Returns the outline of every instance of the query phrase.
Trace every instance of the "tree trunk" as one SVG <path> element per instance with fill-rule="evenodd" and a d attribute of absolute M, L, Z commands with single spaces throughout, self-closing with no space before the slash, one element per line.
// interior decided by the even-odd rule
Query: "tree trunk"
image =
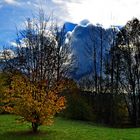
<path fill-rule="evenodd" d="M 34 133 L 37 133 L 38 129 L 38 124 L 34 122 L 32 122 L 32 129 Z"/>
<path fill-rule="evenodd" d="M 96 53 L 96 47 L 94 43 L 94 76 L 95 80 L 94 78 L 95 82 L 95 92 L 97 93 L 98 92 L 97 89 L 97 69 L 96 64 L 97 66 Z"/>
<path fill-rule="evenodd" d="M 100 37 L 101 41 L 100 44 L 101 42 L 100 51 L 100 74 L 99 85 L 99 89 L 100 91 L 98 92 L 102 93 L 103 92 L 102 89 L 102 81 L 103 75 L 102 77 L 103 69 L 103 32 L 101 27 L 100 33 Z"/>

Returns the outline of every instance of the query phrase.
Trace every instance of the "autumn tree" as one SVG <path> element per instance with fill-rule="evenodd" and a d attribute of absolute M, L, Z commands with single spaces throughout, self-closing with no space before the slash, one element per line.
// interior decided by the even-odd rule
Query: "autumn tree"
<path fill-rule="evenodd" d="M 68 71 L 72 65 L 71 60 L 72 54 L 70 49 L 60 37 L 60 35 L 62 39 L 65 36 L 61 36 L 61 29 L 59 29 L 53 21 L 51 17 L 46 18 L 44 11 L 40 10 L 39 14 L 39 18 L 29 19 L 29 17 L 25 23 L 25 29 L 18 33 L 18 38 L 16 44 L 17 44 L 14 58 L 7 60 L 5 56 L 6 66 L 10 66 L 10 68 L 16 72 L 18 76 L 13 76 L 12 79 L 11 85 L 7 91 L 5 92 L 4 109 L 9 112 L 22 116 L 24 120 L 32 123 L 32 127 L 34 132 L 36 132 L 39 126 L 43 124 L 50 124 L 53 119 L 53 116 L 60 111 L 65 108 L 65 98 L 58 94 L 69 84 L 64 80 L 69 78 Z"/>
<path fill-rule="evenodd" d="M 41 81 L 38 83 L 32 83 L 27 77 L 19 75 L 17 75 L 12 78 L 12 81 L 9 89 L 7 89 L 1 102 L 4 104 L 3 109 L 7 112 L 18 115 L 22 117 L 20 121 L 24 121 L 31 122 L 32 124 L 32 126 L 33 132 L 37 132 L 39 126 L 44 124 L 48 125 L 52 124 L 54 115 L 57 113 L 59 113 L 63 108 L 64 110 L 66 101 L 64 97 L 59 95 L 59 94 L 62 90 L 64 87 L 63 82 L 58 84 L 51 89 L 47 91 L 46 90 L 46 83 L 41 83 Z"/>

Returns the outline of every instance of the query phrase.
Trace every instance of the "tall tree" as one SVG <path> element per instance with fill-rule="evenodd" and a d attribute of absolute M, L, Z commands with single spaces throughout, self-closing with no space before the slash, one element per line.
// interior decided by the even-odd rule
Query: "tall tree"
<path fill-rule="evenodd" d="M 140 79 L 140 50 L 140 40 L 139 42 L 140 34 L 140 22 L 139 20 L 135 18 L 127 23 L 123 29 L 119 32 L 117 41 L 119 49 L 120 49 L 121 62 L 121 65 L 119 65 L 120 69 L 121 76 L 119 77 L 119 81 L 121 85 L 121 87 L 120 89 L 126 94 L 124 94 L 128 109 L 130 118 L 135 126 L 138 124 L 139 114 L 140 107 L 139 103 L 140 99 L 139 97 L 140 93 L 140 83 L 139 85 Z M 117 59 L 118 64 L 120 60 L 120 59 Z M 118 74 L 117 72 L 116 74 Z M 118 79 L 118 76 L 117 77 Z"/>
<path fill-rule="evenodd" d="M 46 18 L 44 11 L 41 10 L 39 14 L 39 18 L 37 19 L 30 19 L 28 18 L 26 22 L 26 26 L 25 30 L 18 33 L 17 46 L 15 53 L 16 53 L 16 57 L 7 62 L 7 64 L 11 66 L 12 68 L 21 72 L 28 76 L 32 82 L 40 81 L 42 80 L 46 80 L 49 89 L 55 82 L 60 80 L 65 77 L 69 77 L 69 73 L 72 68 L 74 59 L 73 60 L 72 50 L 71 50 L 69 45 L 66 44 L 64 40 L 65 36 L 63 32 L 63 29 L 57 26 L 51 18 Z"/>
<path fill-rule="evenodd" d="M 5 105 L 4 109 L 11 113 L 17 114 L 23 117 L 24 120 L 32 123 L 33 132 L 37 132 L 38 126 L 47 123 L 52 120 L 54 115 L 60 111 L 65 108 L 65 98 L 59 95 L 58 93 L 61 92 L 66 85 L 69 85 L 66 79 L 68 76 L 68 71 L 71 65 L 71 56 L 72 58 L 71 52 L 69 46 L 64 43 L 59 37 L 63 38 L 62 34 L 59 32 L 51 18 L 46 18 L 44 13 L 45 12 L 41 10 L 39 14 L 39 18 L 31 19 L 28 18 L 26 22 L 26 29 L 18 33 L 17 45 L 14 58 L 10 59 L 5 56 L 5 61 L 8 66 L 13 70 L 17 72 L 17 76 L 13 77 L 9 90 L 5 93 L 7 99 L 3 101 Z"/>

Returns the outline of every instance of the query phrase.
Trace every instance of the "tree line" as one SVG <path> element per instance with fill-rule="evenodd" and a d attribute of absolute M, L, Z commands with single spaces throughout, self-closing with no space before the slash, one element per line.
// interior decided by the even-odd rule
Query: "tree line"
<path fill-rule="evenodd" d="M 103 35 L 102 33 L 104 29 L 100 30 L 100 46 L 96 46 L 96 40 L 93 40 L 93 60 L 94 62 L 93 73 L 82 78 L 79 83 L 80 88 L 81 88 L 85 91 L 90 91 L 96 93 L 98 97 L 98 104 L 99 110 L 102 110 L 103 106 L 102 99 L 100 101 L 100 96 L 106 96 L 103 94 L 111 94 L 109 103 L 106 100 L 106 104 L 110 104 L 109 108 L 111 113 L 110 116 L 112 115 L 112 120 L 111 118 L 110 123 L 115 117 L 113 112 L 115 108 L 114 108 L 116 103 L 119 102 L 123 105 L 124 104 L 127 109 L 128 117 L 133 126 L 137 126 L 140 122 L 140 21 L 136 18 L 135 18 L 130 21 L 128 21 L 126 25 L 118 30 L 116 30 L 117 28 L 116 27 L 112 27 L 112 33 L 109 35 L 111 36 L 110 49 L 105 52 L 106 47 L 105 49 L 103 46 Z M 123 104 L 121 100 L 119 101 L 115 101 L 118 97 L 123 99 Z M 98 55 L 97 53 L 97 47 L 101 47 Z M 98 64 L 97 62 L 97 54 L 100 60 Z M 99 68 L 97 72 L 97 69 L 97 65 L 99 65 Z M 104 52 L 106 54 L 103 56 Z M 93 35 L 92 38 L 94 38 Z"/>

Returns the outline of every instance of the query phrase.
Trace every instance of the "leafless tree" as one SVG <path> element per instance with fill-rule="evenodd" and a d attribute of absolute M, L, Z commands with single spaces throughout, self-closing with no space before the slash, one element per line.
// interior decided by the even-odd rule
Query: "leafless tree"
<path fill-rule="evenodd" d="M 44 13 L 44 11 L 40 10 L 38 18 L 34 18 L 32 19 L 28 18 L 25 23 L 25 30 L 18 32 L 18 38 L 16 44 L 17 44 L 15 54 L 15 58 L 7 61 L 7 64 L 12 66 L 12 68 L 19 71 L 24 74 L 28 76 L 29 79 L 33 82 L 38 82 L 43 81 L 47 83 L 48 87 L 49 88 L 61 79 L 65 77 L 68 77 L 69 72 L 73 65 L 72 52 L 69 46 L 64 42 L 65 37 L 62 29 L 58 27 L 51 17 L 46 17 Z"/>
<path fill-rule="evenodd" d="M 119 80 L 119 90 L 123 92 L 129 113 L 130 118 L 132 121 L 133 125 L 135 125 L 136 126 L 140 117 L 140 112 L 139 114 L 140 108 L 140 64 L 140 48 L 140 44 L 139 40 L 140 36 L 139 30 L 140 32 L 140 22 L 138 19 L 134 19 L 130 21 L 129 21 L 121 31 L 119 32 L 118 37 L 118 49 L 113 51 L 115 52 L 113 53 L 119 53 L 119 57 L 119 58 L 116 59 L 117 64 L 119 64 L 114 67 L 114 75 L 116 75 L 117 80 L 116 78 L 117 84 Z M 115 55 L 115 59 L 118 55 Z"/>

